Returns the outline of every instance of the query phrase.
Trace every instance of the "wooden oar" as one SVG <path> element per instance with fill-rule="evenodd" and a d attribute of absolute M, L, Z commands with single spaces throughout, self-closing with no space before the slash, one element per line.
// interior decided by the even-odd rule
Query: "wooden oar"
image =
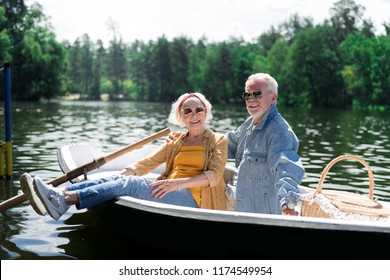
<path fill-rule="evenodd" d="M 95 160 L 92 161 L 74 169 L 63 175 L 47 182 L 48 184 L 52 184 L 53 186 L 57 186 L 65 182 L 75 178 L 97 168 L 114 159 L 138 148 L 161 137 L 170 133 L 170 128 L 166 128 L 150 136 L 140 140 L 119 150 Z M 23 202 L 27 200 L 27 196 L 23 193 L 6 200 L 0 204 L 0 213 L 10 208 L 14 207 Z"/>

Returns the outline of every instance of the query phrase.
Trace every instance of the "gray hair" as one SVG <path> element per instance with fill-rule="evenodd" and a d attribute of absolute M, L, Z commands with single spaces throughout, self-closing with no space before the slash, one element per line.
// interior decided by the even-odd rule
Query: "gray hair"
<path fill-rule="evenodd" d="M 252 75 L 248 77 L 247 82 L 251 80 L 262 80 L 266 82 L 268 86 L 268 89 L 272 92 L 270 93 L 274 93 L 278 94 L 278 84 L 276 80 L 270 75 L 266 73 L 255 73 L 257 74 L 252 74 Z"/>
<path fill-rule="evenodd" d="M 199 99 L 200 102 L 205 106 L 206 110 L 206 122 L 210 121 L 212 119 L 212 115 L 211 111 L 212 107 L 211 103 L 207 100 L 203 94 L 201 93 L 195 92 L 197 93 L 185 93 L 180 96 L 171 106 L 171 110 L 168 118 L 168 122 L 181 127 L 185 127 L 185 123 L 180 113 L 181 107 L 186 100 L 193 97 Z"/>

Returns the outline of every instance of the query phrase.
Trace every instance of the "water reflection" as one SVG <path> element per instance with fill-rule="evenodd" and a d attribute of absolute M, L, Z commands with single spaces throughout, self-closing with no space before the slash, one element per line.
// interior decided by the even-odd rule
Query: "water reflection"
<path fill-rule="evenodd" d="M 56 154 L 58 147 L 73 142 L 87 142 L 108 153 L 112 152 L 163 129 L 168 125 L 166 121 L 170 108 L 169 104 L 149 103 L 92 102 L 65 102 L 44 103 L 13 103 L 13 179 L 0 181 L 0 199 L 4 200 L 20 193 L 19 177 L 24 172 L 29 172 L 33 175 L 39 175 L 47 181 L 63 174 L 58 166 Z M 387 183 L 389 179 L 390 145 L 388 128 L 389 121 L 385 113 L 377 112 L 372 113 L 341 110 L 315 110 L 281 109 L 279 110 L 292 126 L 300 140 L 300 152 L 306 171 L 306 175 L 302 184 L 315 188 L 325 166 L 334 158 L 343 154 L 354 154 L 360 156 L 368 162 L 374 174 L 375 184 L 374 196 L 390 201 L 390 188 Z M 124 240 L 99 225 L 87 211 L 78 211 L 73 208 L 59 221 L 54 221 L 50 218 L 38 216 L 26 201 L 2 214 L 0 222 L 0 259 L 96 259 L 119 258 L 134 259 L 141 258 L 149 251 L 145 246 L 129 240 Z M 336 164 L 327 174 L 325 188 L 329 187 L 363 193 L 368 193 L 368 173 L 359 162 L 345 161 Z M 214 106 L 214 118 L 210 124 L 211 128 L 218 132 L 224 133 L 239 126 L 248 117 L 244 105 L 234 106 Z M 116 250 L 122 247 L 121 254 Z M 170 126 L 174 130 L 179 128 Z M 2 131 L 4 125 L 0 124 Z M 155 252 L 157 259 L 159 253 Z"/>

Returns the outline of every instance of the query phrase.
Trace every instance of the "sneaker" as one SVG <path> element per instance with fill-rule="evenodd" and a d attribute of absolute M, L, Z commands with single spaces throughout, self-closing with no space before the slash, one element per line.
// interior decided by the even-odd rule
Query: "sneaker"
<path fill-rule="evenodd" d="M 28 173 L 24 173 L 20 178 L 20 184 L 23 192 L 27 197 L 30 202 L 31 205 L 36 212 L 40 215 L 45 215 L 47 212 L 44 206 L 41 201 L 36 194 L 36 193 L 33 187 L 33 179 Z"/>
<path fill-rule="evenodd" d="M 53 219 L 57 220 L 69 209 L 69 205 L 65 204 L 65 191 L 60 189 L 56 189 L 51 185 L 46 184 L 39 176 L 35 176 L 33 183 L 35 191 L 37 195 L 41 200 L 44 206 L 49 214 Z"/>

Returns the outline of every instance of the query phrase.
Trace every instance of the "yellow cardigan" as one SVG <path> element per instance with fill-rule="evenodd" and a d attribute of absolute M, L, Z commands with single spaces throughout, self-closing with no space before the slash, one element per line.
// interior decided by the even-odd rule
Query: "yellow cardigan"
<path fill-rule="evenodd" d="M 226 204 L 225 189 L 226 185 L 223 178 L 224 170 L 227 160 L 227 146 L 228 144 L 226 136 L 223 134 L 216 133 L 207 128 L 204 134 L 202 143 L 206 161 L 205 164 L 204 173 L 207 177 L 211 185 L 202 188 L 201 195 L 202 198 L 200 208 L 226 210 Z M 166 179 L 173 169 L 173 163 L 175 158 L 184 142 L 184 138 L 187 136 L 188 132 L 187 133 L 183 133 L 175 140 L 168 143 L 164 142 L 159 148 L 146 158 L 137 162 L 133 167 L 138 176 L 146 175 L 163 163 L 166 163 L 166 169 L 157 180 Z"/>

